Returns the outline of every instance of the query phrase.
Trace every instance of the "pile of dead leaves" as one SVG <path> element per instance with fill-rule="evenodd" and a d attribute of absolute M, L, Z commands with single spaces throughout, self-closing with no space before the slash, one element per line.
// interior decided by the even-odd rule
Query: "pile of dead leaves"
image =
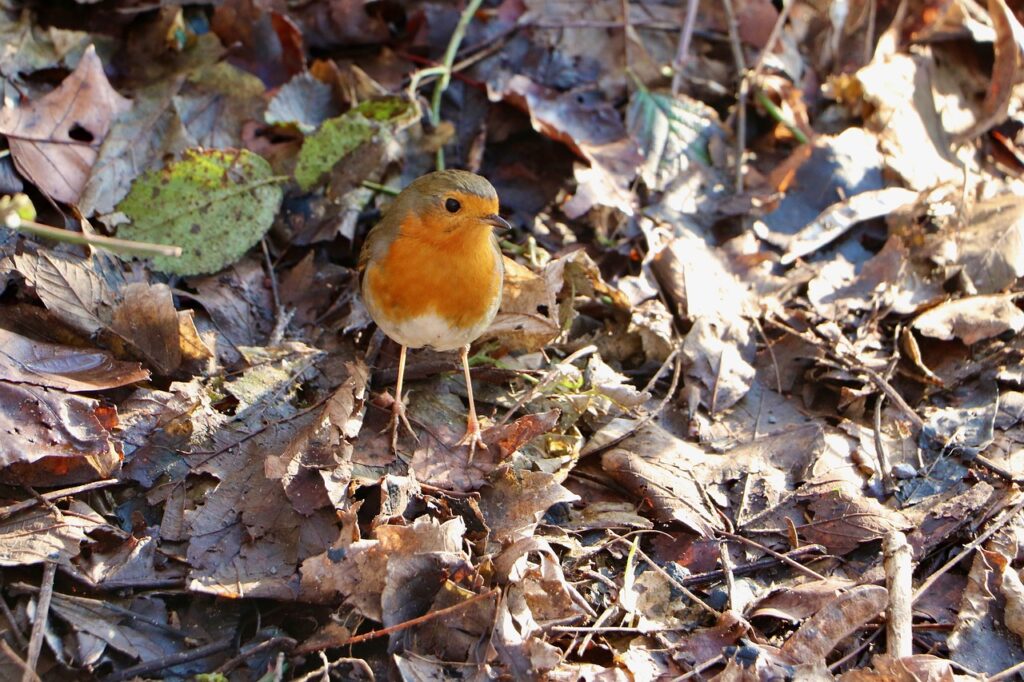
<path fill-rule="evenodd" d="M 1024 499 L 1017 487 L 1024 476 L 1024 52 L 1022 17 L 1003 0 L 918 0 L 446 1 L 5 2 L 0 5 L 0 454 L 0 667 L 4 679 L 512 679 L 593 680 L 840 678 L 851 681 L 1014 677 L 1024 659 Z M 356 293 L 358 248 L 393 192 L 441 162 L 489 177 L 515 230 L 504 239 L 507 279 L 499 318 L 473 348 L 474 382 L 488 447 L 471 460 L 460 446 L 467 388 L 452 356 L 415 351 L 408 365 L 408 413 L 420 436 L 391 453 L 385 427 L 398 350 L 376 333 Z"/>

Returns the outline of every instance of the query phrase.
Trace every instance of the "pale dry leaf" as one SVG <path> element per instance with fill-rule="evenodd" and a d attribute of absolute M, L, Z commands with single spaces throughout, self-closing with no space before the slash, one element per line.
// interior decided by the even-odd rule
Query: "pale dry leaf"
<path fill-rule="evenodd" d="M 966 297 L 941 304 L 919 315 L 912 323 L 912 328 L 926 336 L 943 340 L 959 339 L 968 346 L 1010 331 L 1017 333 L 1024 329 L 1024 312 L 1016 305 L 1014 296 L 1007 294 Z"/>
<path fill-rule="evenodd" d="M 861 585 L 851 589 L 820 610 L 802 624 L 783 644 L 781 651 L 796 663 L 811 664 L 823 660 L 843 639 L 874 618 L 884 610 L 888 599 L 888 591 L 883 587 L 872 585 Z"/>
<path fill-rule="evenodd" d="M 131 107 L 131 102 L 115 91 L 107 79 L 94 47 L 90 46 L 85 52 L 74 72 L 53 91 L 36 101 L 20 106 L 6 106 L 0 110 L 0 133 L 7 135 L 13 157 L 18 170 L 44 192 L 57 201 L 74 205 L 78 200 L 97 157 L 99 147 L 117 116 Z"/>

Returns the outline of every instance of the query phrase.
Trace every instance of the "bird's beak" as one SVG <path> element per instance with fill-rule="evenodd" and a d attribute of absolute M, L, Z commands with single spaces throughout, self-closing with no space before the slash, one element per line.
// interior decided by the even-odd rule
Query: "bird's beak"
<path fill-rule="evenodd" d="M 503 218 L 496 214 L 484 216 L 483 221 L 500 230 L 507 231 L 512 229 L 511 225 Z"/>

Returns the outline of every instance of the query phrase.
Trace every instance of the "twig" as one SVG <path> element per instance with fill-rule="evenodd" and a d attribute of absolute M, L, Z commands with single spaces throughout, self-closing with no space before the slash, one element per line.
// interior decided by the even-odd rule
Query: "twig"
<path fill-rule="evenodd" d="M 729 610 L 738 611 L 737 606 L 738 603 L 735 588 L 735 577 L 733 571 L 733 563 L 730 555 L 728 542 L 720 540 L 718 544 L 721 565 L 724 573 L 725 583 L 728 600 Z"/>
<path fill-rule="evenodd" d="M 68 497 L 122 483 L 117 479 L 105 479 L 102 480 L 41 494 L 41 499 L 51 502 Z M 37 498 L 25 500 L 0 508 L 0 521 L 14 514 L 34 506 L 40 502 Z"/>
<path fill-rule="evenodd" d="M 340 658 L 332 662 L 326 659 L 326 655 L 321 652 L 321 659 L 325 661 L 321 667 L 294 680 L 294 682 L 306 682 L 318 678 L 325 681 L 330 679 L 330 671 L 347 663 L 352 665 L 364 674 L 357 678 L 371 680 L 375 679 L 372 669 L 364 659 L 358 658 Z M 275 682 L 283 677 L 281 666 L 279 664 Z M 352 679 L 357 679 L 354 674 Z"/>
<path fill-rule="evenodd" d="M 659 565 L 637 546 L 635 549 L 637 555 L 641 557 L 648 565 L 665 578 L 675 587 L 697 605 L 710 614 L 717 618 L 721 617 L 721 613 L 709 605 Z M 620 536 L 615 536 L 615 541 L 624 543 L 632 547 L 628 540 Z"/>
<path fill-rule="evenodd" d="M 401 190 L 378 183 L 366 180 L 361 183 L 363 187 L 364 187 L 382 194 L 386 194 L 390 196 L 397 196 Z"/>
<path fill-rule="evenodd" d="M 16 619 L 2 595 L 0 595 L 0 609 L 8 623 L 8 630 L 13 636 L 18 647 L 23 650 L 27 648 L 28 643 L 23 634 L 18 626 Z"/>
<path fill-rule="evenodd" d="M 26 668 L 22 677 L 22 682 L 30 682 L 37 677 L 35 671 L 41 651 L 52 594 L 57 565 L 54 561 L 47 561 L 44 565 L 44 569 L 40 591 L 37 599 L 33 625 L 26 660 Z"/>
<path fill-rule="evenodd" d="M 690 46 L 694 29 L 699 0 L 688 0 L 686 12 L 675 57 L 673 61 L 673 75 L 671 89 L 673 97 L 678 95 L 682 82 L 683 67 L 688 59 Z"/>
<path fill-rule="evenodd" d="M 828 580 L 825 576 L 795 561 L 788 555 L 777 552 L 760 543 L 740 535 L 723 531 L 719 531 L 719 535 L 738 541 L 765 552 L 802 573 L 817 580 Z"/>
<path fill-rule="evenodd" d="M 33 487 L 25 484 L 23 487 L 29 494 L 50 511 L 59 523 L 63 523 L 64 521 L 63 513 L 50 501 L 45 498 L 37 491 Z"/>
<path fill-rule="evenodd" d="M 577 360 L 587 356 L 597 351 L 597 347 L 593 345 L 588 345 L 574 352 L 558 363 L 551 369 L 535 384 L 530 387 L 524 394 L 505 414 L 495 427 L 499 428 L 505 425 L 515 413 L 535 397 L 537 393 L 561 375 L 560 365 L 570 365 Z"/>
<path fill-rule="evenodd" d="M 162 671 L 175 666 L 217 654 L 232 648 L 235 644 L 229 639 L 224 639 L 200 647 L 144 662 L 113 673 L 104 679 L 113 682 L 130 679 L 136 677 L 143 677 L 153 672 Z"/>
<path fill-rule="evenodd" d="M 462 602 L 442 609 L 437 610 L 395 625 L 354 636 L 337 645 L 339 647 L 346 647 L 366 641 L 395 633 L 437 618 L 449 615 L 486 598 L 498 595 L 501 590 L 493 589 L 486 592 L 477 594 Z"/>
<path fill-rule="evenodd" d="M 290 650 L 296 646 L 297 640 L 284 636 L 278 636 L 264 641 L 250 647 L 243 648 L 238 655 L 229 660 L 216 669 L 216 673 L 225 674 L 229 673 L 248 659 L 270 649 L 274 649 L 279 647 Z"/>
<path fill-rule="evenodd" d="M 923 582 L 913 594 L 912 603 L 916 603 L 925 592 L 932 587 L 939 578 L 973 551 L 1007 523 L 1024 508 L 1024 494 L 1020 500 L 1000 518 L 993 521 L 991 526 L 974 540 L 964 547 L 962 551 L 949 560 Z"/>
<path fill-rule="evenodd" d="M 22 670 L 23 680 L 28 676 L 28 680 L 32 682 L 41 682 L 39 677 L 32 669 L 28 667 L 26 663 L 7 643 L 3 638 L 0 638 L 0 653 L 2 653 L 18 668 Z"/>
<path fill-rule="evenodd" d="M 886 613 L 887 621 L 886 629 L 887 653 L 895 659 L 913 655 L 913 636 L 911 600 L 912 591 L 913 553 L 904 533 L 897 531 L 892 531 L 886 535 L 884 545 L 884 566 L 889 600 Z"/>
<path fill-rule="evenodd" d="M 696 667 L 692 670 L 680 676 L 673 678 L 672 682 L 682 682 L 702 673 L 718 664 L 725 662 L 725 657 L 721 654 L 709 660 Z"/>
<path fill-rule="evenodd" d="M 118 253 L 148 256 L 180 257 L 182 253 L 182 247 L 126 240 L 100 235 L 76 232 L 47 225 L 30 220 L 21 219 L 13 225 L 9 223 L 5 226 L 13 230 L 72 244 L 86 245 Z"/>
<path fill-rule="evenodd" d="M 737 577 L 762 572 L 776 567 L 785 562 L 785 558 L 793 560 L 809 555 L 813 555 L 819 557 L 824 554 L 825 548 L 821 545 L 806 545 L 781 555 L 782 559 L 774 557 L 760 559 L 756 561 L 734 567 L 733 572 Z M 685 586 L 692 587 L 721 580 L 726 576 L 722 568 L 710 571 L 691 575 L 680 580 Z M 798 564 L 802 568 L 807 568 Z"/>
<path fill-rule="evenodd" d="M 735 190 L 737 194 L 742 192 L 744 188 L 743 177 L 743 158 L 745 150 L 747 94 L 742 75 L 746 72 L 746 67 L 741 40 L 738 31 L 738 20 L 734 10 L 732 0 L 721 0 L 726 12 L 730 42 L 737 71 L 740 77 L 740 85 L 737 95 L 736 109 L 737 119 L 737 127 L 735 135 L 735 152 L 736 156 L 735 181 Z"/>
<path fill-rule="evenodd" d="M 881 423 L 882 411 L 885 397 L 883 393 L 877 397 L 874 411 L 873 426 L 873 433 L 874 445 L 883 482 L 885 495 L 892 495 L 897 489 L 895 481 L 892 475 L 890 462 L 882 440 L 882 427 Z"/>
<path fill-rule="evenodd" d="M 436 127 L 440 122 L 441 99 L 450 82 L 455 58 L 469 24 L 482 3 L 482 0 L 469 0 L 457 23 L 445 52 L 438 81 L 436 82 L 431 101 L 430 115 L 431 123 Z M 436 165 L 437 169 L 442 171 L 445 167 L 443 144 L 437 149 Z"/>

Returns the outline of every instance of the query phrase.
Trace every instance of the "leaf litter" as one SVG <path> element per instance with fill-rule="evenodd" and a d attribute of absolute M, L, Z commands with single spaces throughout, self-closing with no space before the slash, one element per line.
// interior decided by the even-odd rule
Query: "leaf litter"
<path fill-rule="evenodd" d="M 260 3 L 229 1 L 154 8 L 121 1 L 67 9 L 40 1 L 0 7 L 1 133 L 8 149 L 0 168 L 0 600 L 4 673 L 26 678 L 379 679 L 930 679 L 1014 675 L 1023 656 L 1024 456 L 1024 263 L 1020 140 L 1023 27 L 1004 0 L 908 11 L 905 3 L 636 2 Z M 500 313 L 470 355 L 485 445 L 471 462 L 458 446 L 468 389 L 452 357 L 415 350 L 406 367 L 408 414 L 421 436 L 391 452 L 385 435 L 398 349 L 374 330 L 358 295 L 357 255 L 363 239 L 397 190 L 441 161 L 489 176 L 514 227 L 502 237 L 506 277 Z M 140 241 L 181 246 L 183 257 L 131 258 Z M 16 232 L 28 218 L 62 228 L 58 241 Z M 882 550 L 905 535 L 910 562 L 898 567 Z M 91 243 L 114 233 L 113 254 Z"/>

